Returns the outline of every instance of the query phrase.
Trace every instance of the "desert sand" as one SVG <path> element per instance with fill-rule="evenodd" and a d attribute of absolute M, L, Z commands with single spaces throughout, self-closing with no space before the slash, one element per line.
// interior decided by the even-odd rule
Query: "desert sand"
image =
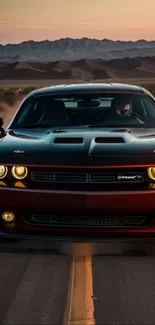
<path fill-rule="evenodd" d="M 48 63 L 36 62 L 32 63 L 24 62 L 12 62 L 14 63 L 2 62 L 0 64 L 0 80 L 4 82 L 8 81 L 13 84 L 17 80 L 24 82 L 22 80 L 29 81 L 32 85 L 42 81 L 44 85 L 46 81 L 48 84 L 55 80 L 57 84 L 58 83 L 71 80 L 74 82 L 99 80 L 99 81 L 106 80 L 106 81 L 110 80 L 137 79 L 150 79 L 155 80 L 155 57 L 148 57 L 144 58 L 132 58 L 116 59 L 105 61 L 101 59 L 90 60 L 82 59 L 84 60 L 68 61 L 57 61 Z"/>

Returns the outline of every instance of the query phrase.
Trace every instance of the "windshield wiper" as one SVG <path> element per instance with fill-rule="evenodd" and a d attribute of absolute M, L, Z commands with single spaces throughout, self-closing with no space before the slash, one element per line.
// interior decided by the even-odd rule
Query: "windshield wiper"
<path fill-rule="evenodd" d="M 118 128 L 116 127 L 120 128 L 124 127 L 128 127 L 130 125 L 118 125 L 110 124 L 112 125 L 108 124 L 110 125 L 104 124 L 90 124 L 92 125 L 87 126 L 91 128 L 96 127 L 111 128 Z"/>
<path fill-rule="evenodd" d="M 67 129 L 82 128 L 116 128 L 120 129 L 131 128 L 144 128 L 144 125 L 142 124 L 132 124 L 134 125 L 128 124 L 117 125 L 111 124 L 113 125 L 98 124 L 94 124 L 88 125 L 90 124 L 84 125 L 61 125 L 63 126 L 55 125 L 50 125 L 32 124 L 29 124 L 25 125 L 17 126 L 14 128 L 19 129 L 38 129 L 36 128 L 44 129 L 51 128 L 49 129 L 54 129 L 54 132 L 66 131 Z"/>
<path fill-rule="evenodd" d="M 47 129 L 45 128 L 51 128 L 51 125 L 47 125 L 33 124 L 26 124 L 28 125 L 23 125 L 16 127 L 19 129 L 27 129 L 36 128 L 40 128 L 45 129 L 43 128 Z"/>
<path fill-rule="evenodd" d="M 45 125 L 33 124 L 30 124 L 26 125 L 22 125 L 19 127 L 18 125 L 18 128 L 24 129 L 37 128 L 47 128 L 54 129 L 55 133 L 56 132 L 64 130 L 62 131 L 66 130 L 65 131 L 69 128 L 69 129 L 72 128 L 80 128 L 89 127 L 89 125 L 61 125 L 63 126 L 59 125 Z"/>
<path fill-rule="evenodd" d="M 108 124 L 110 125 L 100 124 L 91 124 L 93 125 L 88 125 L 89 128 L 98 128 L 96 127 L 101 128 L 114 128 L 112 129 L 116 128 L 120 129 L 131 128 L 144 128 L 144 125 L 142 124 L 125 124 L 119 125 L 115 124 L 117 125 L 113 124 L 112 125 Z"/>

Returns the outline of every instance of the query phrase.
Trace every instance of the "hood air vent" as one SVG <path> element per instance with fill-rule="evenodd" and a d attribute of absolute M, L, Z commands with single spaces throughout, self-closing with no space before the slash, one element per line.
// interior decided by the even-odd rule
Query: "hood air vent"
<path fill-rule="evenodd" d="M 73 138 L 75 137 L 71 138 L 68 137 L 64 138 L 64 137 L 62 138 L 58 137 L 60 138 L 55 138 L 53 142 L 53 143 L 60 144 L 82 144 L 83 142 L 83 138 Z"/>
<path fill-rule="evenodd" d="M 99 137 L 95 139 L 95 142 L 98 143 L 125 143 L 124 139 L 120 137 Z"/>

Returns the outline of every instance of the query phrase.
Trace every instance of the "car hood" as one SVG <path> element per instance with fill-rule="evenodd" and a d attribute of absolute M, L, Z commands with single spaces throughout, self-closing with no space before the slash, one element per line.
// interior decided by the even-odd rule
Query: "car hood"
<path fill-rule="evenodd" d="M 155 129 L 128 129 L 88 128 L 82 128 L 68 129 L 70 128 L 63 130 L 44 130 L 40 129 L 22 130 L 7 130 L 6 134 L 7 135 L 0 140 L 0 155 L 1 163 L 50 164 L 81 164 L 85 165 L 90 164 L 98 164 L 103 163 L 108 165 L 131 163 L 147 163 L 149 158 L 149 162 L 155 162 Z"/>

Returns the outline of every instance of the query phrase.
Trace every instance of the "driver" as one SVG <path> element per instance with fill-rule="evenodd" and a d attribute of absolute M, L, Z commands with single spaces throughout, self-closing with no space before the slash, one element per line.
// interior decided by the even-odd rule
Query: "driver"
<path fill-rule="evenodd" d="M 112 104 L 114 104 L 113 106 L 114 112 L 116 115 L 124 117 L 129 116 L 129 118 L 132 114 L 132 100 L 127 98 L 123 99 L 117 100 Z"/>
<path fill-rule="evenodd" d="M 113 123 L 127 123 L 132 125 L 137 124 L 144 124 L 144 122 L 139 119 L 137 115 L 133 112 L 133 108 L 132 99 L 127 97 L 121 97 L 119 98 L 114 98 L 112 102 L 111 109 L 109 116 L 107 116 L 106 121 L 106 123 L 110 124 Z"/>
<path fill-rule="evenodd" d="M 127 100 L 122 100 L 122 102 L 120 103 L 116 103 L 115 110 L 116 114 L 120 116 L 131 116 L 132 114 L 132 103 L 131 99 L 125 99 Z"/>

